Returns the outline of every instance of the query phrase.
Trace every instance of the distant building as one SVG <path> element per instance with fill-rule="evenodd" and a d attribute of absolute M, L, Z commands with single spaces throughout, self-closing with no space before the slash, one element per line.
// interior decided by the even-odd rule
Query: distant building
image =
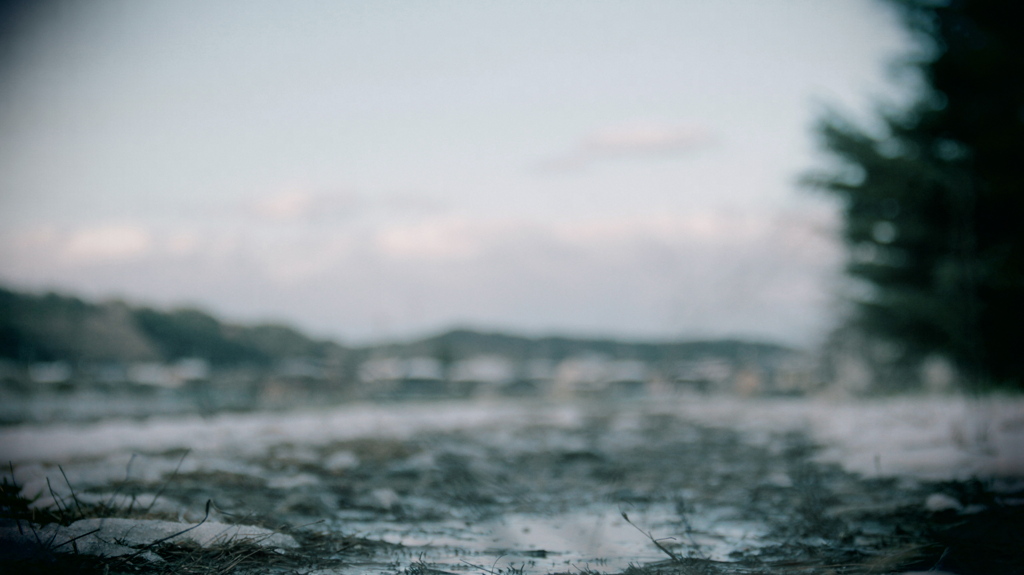
<path fill-rule="evenodd" d="M 608 363 L 606 376 L 605 391 L 612 396 L 622 397 L 644 395 L 648 392 L 649 374 L 650 370 L 645 362 L 634 360 L 616 360 Z"/>
<path fill-rule="evenodd" d="M 738 394 L 744 396 L 750 396 L 763 392 L 765 384 L 765 379 L 763 371 L 755 366 L 747 366 L 737 370 L 734 375 L 733 380 L 733 391 Z"/>
<path fill-rule="evenodd" d="M 406 360 L 404 376 L 399 383 L 398 393 L 403 396 L 424 397 L 434 397 L 446 395 L 448 391 L 446 383 L 444 366 L 440 360 L 430 357 L 414 357 Z"/>
<path fill-rule="evenodd" d="M 127 369 L 127 380 L 131 383 L 148 386 L 167 388 L 178 388 L 189 382 L 207 380 L 210 376 L 210 367 L 208 362 L 201 358 L 183 358 L 171 364 L 152 362 L 140 362 L 129 365 Z"/>
<path fill-rule="evenodd" d="M 733 378 L 735 368 L 730 361 L 722 358 L 711 357 L 693 360 L 676 362 L 669 365 L 665 371 L 662 384 L 664 390 L 671 393 L 682 392 L 692 392 L 705 393 L 713 391 L 725 391 L 729 381 Z"/>
<path fill-rule="evenodd" d="M 143 362 L 130 365 L 128 369 L 128 378 L 129 382 L 141 385 L 158 387 L 171 388 L 179 387 L 185 382 L 178 378 L 172 366 L 166 364 L 154 362 Z"/>
<path fill-rule="evenodd" d="M 609 361 L 607 357 L 595 354 L 568 358 L 559 363 L 556 369 L 552 392 L 557 396 L 561 397 L 597 395 L 602 391 L 608 380 Z"/>
<path fill-rule="evenodd" d="M 297 357 L 291 357 L 280 360 L 274 367 L 274 374 L 285 378 L 300 379 L 307 379 L 320 380 L 326 378 L 326 371 L 321 361 L 315 358 Z"/>
<path fill-rule="evenodd" d="M 359 380 L 371 396 L 386 397 L 414 396 L 416 397 L 445 395 L 448 391 L 444 375 L 444 367 L 439 360 L 429 357 L 400 358 L 396 357 L 379 357 L 364 361 L 359 369 Z"/>
<path fill-rule="evenodd" d="M 821 379 L 817 364 L 810 356 L 802 354 L 794 354 L 781 358 L 772 365 L 771 372 L 771 386 L 767 391 L 772 394 L 791 395 L 805 394 L 821 386 Z"/>
<path fill-rule="evenodd" d="M 209 379 L 211 370 L 208 360 L 200 358 L 182 358 L 174 363 L 171 367 L 176 378 L 183 382 L 199 381 Z"/>
<path fill-rule="evenodd" d="M 544 396 L 550 394 L 556 377 L 556 363 L 550 359 L 540 358 L 535 358 L 518 365 L 518 372 L 514 380 L 502 388 L 502 394 L 510 396 Z"/>
<path fill-rule="evenodd" d="M 395 382 L 404 377 L 405 369 L 403 359 L 394 357 L 381 357 L 369 359 L 363 362 L 360 366 L 358 372 L 359 381 L 364 384 L 380 386 Z"/>
<path fill-rule="evenodd" d="M 450 368 L 449 377 L 453 393 L 464 396 L 469 395 L 495 395 L 501 393 L 503 389 L 515 381 L 516 371 L 515 366 L 512 361 L 502 356 L 490 355 L 482 355 L 454 362 Z"/>
<path fill-rule="evenodd" d="M 654 377 L 654 373 L 646 363 L 638 360 L 613 359 L 597 354 L 567 358 L 558 364 L 555 370 L 552 389 L 555 394 L 561 396 L 604 396 L 621 397 L 641 395 L 648 393 L 650 384 Z"/>

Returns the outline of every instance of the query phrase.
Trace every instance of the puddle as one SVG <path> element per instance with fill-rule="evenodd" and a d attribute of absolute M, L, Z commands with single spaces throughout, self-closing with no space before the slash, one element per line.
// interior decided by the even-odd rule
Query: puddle
<path fill-rule="evenodd" d="M 629 522 L 621 515 L 624 509 L 592 506 L 584 510 L 564 512 L 551 516 L 528 513 L 508 513 L 492 520 L 476 522 L 464 521 L 433 522 L 410 525 L 394 522 L 348 520 L 336 524 L 337 529 L 352 530 L 361 535 L 404 547 L 418 559 L 437 564 L 459 564 L 469 556 L 488 564 L 501 560 L 507 563 L 528 564 L 543 572 L 564 570 L 572 566 L 602 566 L 604 570 L 621 571 L 630 566 L 667 560 L 669 556 L 652 542 L 651 537 L 680 557 L 695 557 L 722 562 L 733 560 L 737 552 L 749 553 L 766 544 L 769 528 L 760 522 L 728 520 L 729 510 L 725 509 L 682 520 L 674 505 L 658 504 L 642 510 L 632 509 L 626 512 Z"/>
<path fill-rule="evenodd" d="M 479 522 L 441 522 L 408 526 L 392 523 L 367 523 L 358 525 L 357 531 L 386 542 L 409 548 L 409 552 L 424 561 L 441 564 L 460 564 L 471 558 L 471 562 L 489 565 L 499 561 L 518 564 L 527 563 L 542 572 L 563 570 L 572 565 L 600 565 L 608 569 L 621 570 L 633 564 L 657 561 L 665 558 L 637 528 L 626 522 L 618 511 L 590 509 L 585 511 L 563 513 L 554 517 L 531 514 L 511 513 L 492 520 Z M 669 510 L 665 508 L 631 515 L 630 519 L 637 523 L 664 526 L 669 518 Z"/>

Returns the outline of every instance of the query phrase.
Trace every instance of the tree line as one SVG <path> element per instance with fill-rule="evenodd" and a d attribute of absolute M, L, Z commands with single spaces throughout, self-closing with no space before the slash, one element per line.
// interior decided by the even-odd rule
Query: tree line
<path fill-rule="evenodd" d="M 1017 3 L 1003 0 L 889 0 L 924 47 L 923 56 L 911 64 L 924 82 L 919 94 L 910 106 L 880 113 L 883 130 L 868 130 L 833 112 L 821 119 L 818 131 L 825 149 L 839 160 L 838 167 L 810 175 L 807 182 L 842 199 L 843 237 L 848 249 L 846 272 L 860 284 L 849 325 L 876 339 L 894 344 L 893 363 L 913 364 L 934 353 L 950 359 L 969 388 L 1003 387 L 1024 389 L 1024 338 L 1020 324 L 1024 318 L 1024 33 L 1024 12 Z"/>

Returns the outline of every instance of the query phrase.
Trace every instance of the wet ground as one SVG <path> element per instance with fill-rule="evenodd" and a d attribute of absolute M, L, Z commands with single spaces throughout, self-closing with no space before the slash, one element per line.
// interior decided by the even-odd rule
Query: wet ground
<path fill-rule="evenodd" d="M 302 573 L 617 573 L 621 572 L 738 573 L 880 573 L 925 570 L 937 566 L 951 547 L 936 539 L 936 525 L 956 525 L 965 508 L 994 487 L 980 482 L 931 482 L 899 476 L 864 477 L 819 460 L 820 446 L 798 428 L 749 431 L 697 422 L 657 403 L 582 403 L 555 407 L 521 402 L 490 412 L 445 406 L 445 417 L 435 417 L 429 404 L 407 414 L 423 421 L 400 430 L 362 426 L 357 433 L 319 432 L 315 422 L 301 432 L 237 426 L 217 431 L 237 435 L 191 451 L 168 442 L 143 450 L 137 446 L 15 466 L 14 477 L 43 500 L 49 495 L 70 515 L 99 507 L 109 515 L 188 522 L 213 521 L 260 526 L 294 536 L 300 546 L 236 565 L 259 572 Z M 991 512 L 993 497 L 988 503 L 968 512 Z M 44 491 L 40 487 L 43 474 L 51 480 Z"/>

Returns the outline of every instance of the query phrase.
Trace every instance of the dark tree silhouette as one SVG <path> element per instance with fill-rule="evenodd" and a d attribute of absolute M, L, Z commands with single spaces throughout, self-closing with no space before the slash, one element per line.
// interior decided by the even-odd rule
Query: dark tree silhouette
<path fill-rule="evenodd" d="M 855 325 L 877 338 L 898 344 L 902 358 L 908 361 L 939 352 L 955 363 L 967 384 L 1024 387 L 1024 168 L 1024 11 L 1018 3 L 1006 0 L 892 0 L 909 27 L 923 37 L 928 56 L 913 64 L 920 72 L 926 86 L 912 106 L 884 115 L 885 133 L 870 133 L 831 113 L 819 126 L 825 148 L 841 161 L 842 168 L 808 177 L 809 183 L 832 192 L 843 200 L 844 239 L 849 249 L 847 272 L 869 287 L 856 303 Z"/>

